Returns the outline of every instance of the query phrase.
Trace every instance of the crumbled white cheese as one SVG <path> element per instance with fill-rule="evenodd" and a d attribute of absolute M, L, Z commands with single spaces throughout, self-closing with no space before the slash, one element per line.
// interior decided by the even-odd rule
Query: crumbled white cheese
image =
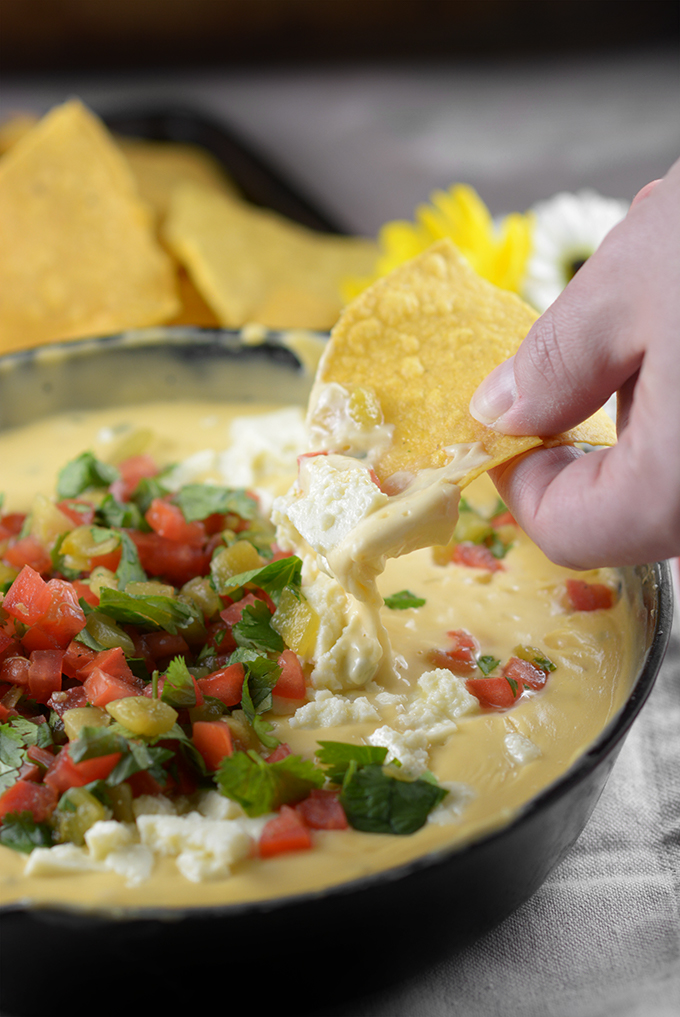
<path fill-rule="evenodd" d="M 528 738 L 516 732 L 511 732 L 505 735 L 504 741 L 505 749 L 514 762 L 520 765 L 526 764 L 540 757 L 542 753 L 538 746 Z"/>
<path fill-rule="evenodd" d="M 63 843 L 50 848 L 35 848 L 28 857 L 24 871 L 25 875 L 40 877 L 71 874 L 92 871 L 103 871 L 104 864 L 93 859 L 85 848 L 77 846 L 71 843 Z"/>
<path fill-rule="evenodd" d="M 305 541 L 318 553 L 327 558 L 362 519 L 387 504 L 388 498 L 375 483 L 366 465 L 358 460 L 338 455 L 319 455 L 301 459 L 298 483 L 286 500 L 285 513 Z"/>
<path fill-rule="evenodd" d="M 134 826 L 113 820 L 103 820 L 95 823 L 85 832 L 85 842 L 92 858 L 97 861 L 103 861 L 110 852 L 127 847 L 136 841 L 136 830 Z"/>
<path fill-rule="evenodd" d="M 208 790 L 201 792 L 195 808 L 203 817 L 213 820 L 226 820 L 243 818 L 245 813 L 239 804 L 221 794 L 216 790 Z"/>
<path fill-rule="evenodd" d="M 252 416 L 237 417 L 232 422 L 230 431 L 231 447 L 217 455 L 217 467 L 225 482 L 231 487 L 253 487 L 268 478 L 296 474 L 297 456 L 307 448 L 307 437 L 302 410 L 297 407 L 288 407 L 274 412 Z"/>
<path fill-rule="evenodd" d="M 344 696 L 336 695 L 326 689 L 314 691 L 314 700 L 297 709 L 289 721 L 290 727 L 307 728 L 329 727 L 380 720 L 380 714 L 366 697 L 348 698 Z"/>
<path fill-rule="evenodd" d="M 387 763 L 396 759 L 401 763 L 406 773 L 416 777 L 428 769 L 429 757 L 428 753 L 429 741 L 427 732 L 420 730 L 410 730 L 399 732 L 388 726 L 382 726 L 374 731 L 367 739 L 368 743 L 375 746 L 384 746 L 389 750 L 385 762 Z"/>
<path fill-rule="evenodd" d="M 98 821 L 85 832 L 85 840 L 90 856 L 94 861 L 103 863 L 105 868 L 123 877 L 129 886 L 136 886 L 148 879 L 154 867 L 154 856 L 152 850 L 138 842 L 137 830 L 134 826 L 112 820 Z"/>
<path fill-rule="evenodd" d="M 426 729 L 432 743 L 441 742 L 457 729 L 456 719 L 466 714 L 479 711 L 479 701 L 467 691 L 464 680 L 445 669 L 435 669 L 422 674 L 417 683 L 418 690 L 409 702 L 405 711 L 399 718 L 400 727 Z"/>
<path fill-rule="evenodd" d="M 268 816 L 258 820 L 236 819 L 214 820 L 206 818 L 196 811 L 184 816 L 148 815 L 139 816 L 137 823 L 142 843 L 158 854 L 175 857 L 177 867 L 186 878 L 194 882 L 227 877 L 231 872 L 232 866 L 249 855 L 253 837 L 257 837 Z"/>
<path fill-rule="evenodd" d="M 162 795 L 141 795 L 133 799 L 132 806 L 132 810 L 135 818 L 147 814 L 173 815 L 177 814 L 177 809 L 174 803 L 168 798 Z"/>
<path fill-rule="evenodd" d="M 428 814 L 428 822 L 438 825 L 446 825 L 457 821 L 460 817 L 468 804 L 475 796 L 475 790 L 468 785 L 456 782 L 441 782 L 440 786 L 448 791 L 447 795 L 439 805 Z"/>

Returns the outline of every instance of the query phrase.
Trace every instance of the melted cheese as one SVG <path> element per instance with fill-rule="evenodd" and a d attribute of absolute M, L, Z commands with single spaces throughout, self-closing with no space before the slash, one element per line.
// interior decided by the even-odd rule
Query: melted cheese
<path fill-rule="evenodd" d="M 313 891 L 400 864 L 426 852 L 469 841 L 507 822 L 527 801 L 565 772 L 593 741 L 626 701 L 635 664 L 633 618 L 625 595 L 611 610 L 568 614 L 561 603 L 564 579 L 572 573 L 551 564 L 522 533 L 504 561 L 505 570 L 492 574 L 458 566 L 436 566 L 427 547 L 388 560 L 379 519 L 384 506 L 367 516 L 360 544 L 347 554 L 384 564 L 371 578 L 360 574 L 357 583 L 374 583 L 377 598 L 408 588 L 426 600 L 424 607 L 402 611 L 379 610 L 387 644 L 395 648 L 391 668 L 346 689 L 326 690 L 319 700 L 340 699 L 333 728 L 297 724 L 294 718 L 272 716 L 278 737 L 299 753 L 312 756 L 317 740 L 374 741 L 426 763 L 452 792 L 422 830 L 406 838 L 348 831 L 315 832 L 315 850 L 236 863 L 230 876 L 196 883 L 182 877 L 172 857 L 159 858 L 149 879 L 130 886 L 114 871 L 98 869 L 74 876 L 24 876 L 25 857 L 0 847 L 0 888 L 3 900 L 46 901 L 84 907 L 211 906 Z M 66 415 L 0 436 L 0 454 L 7 511 L 26 511 L 36 493 L 53 491 L 58 467 L 87 447 L 105 458 L 115 444 L 142 432 L 152 432 L 145 450 L 166 462 L 175 462 L 206 448 L 220 450 L 227 444 L 231 420 L 242 412 L 272 411 L 274 407 L 172 404 Z M 505 661 L 518 643 L 541 646 L 558 666 L 543 690 L 504 713 L 482 713 L 461 698 L 460 708 L 441 705 L 441 677 L 427 660 L 428 650 L 447 647 L 447 631 L 463 628 L 473 633 L 484 651 Z M 496 493 L 485 478 L 469 489 L 470 502 L 492 506 Z M 445 515 L 457 501 L 456 484 L 443 484 Z M 277 493 L 288 488 L 290 475 L 281 482 L 266 476 L 260 482 Z M 601 570 L 584 578 L 616 583 L 615 573 Z M 341 575 L 346 567 L 332 552 L 332 565 Z M 394 532 L 399 533 L 399 511 L 395 510 Z M 321 708 L 312 724 L 322 723 Z M 399 543 L 393 532 L 388 547 Z"/>

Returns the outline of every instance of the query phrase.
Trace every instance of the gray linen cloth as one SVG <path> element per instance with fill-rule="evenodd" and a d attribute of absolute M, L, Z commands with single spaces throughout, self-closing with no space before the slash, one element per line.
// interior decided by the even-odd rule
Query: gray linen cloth
<path fill-rule="evenodd" d="M 323 1012 L 344 1017 L 617 1017 L 680 1017 L 680 617 L 676 607 L 671 643 L 654 690 L 630 731 L 592 818 L 571 852 L 534 896 L 504 922 L 473 945 L 414 978 L 380 992 Z"/>

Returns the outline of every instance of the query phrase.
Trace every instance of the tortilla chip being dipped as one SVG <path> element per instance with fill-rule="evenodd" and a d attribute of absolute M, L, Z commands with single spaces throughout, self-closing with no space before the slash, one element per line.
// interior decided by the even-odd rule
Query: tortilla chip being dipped
<path fill-rule="evenodd" d="M 471 472 L 460 482 L 463 487 L 479 474 L 534 447 L 584 442 L 596 445 L 612 445 L 617 440 L 614 425 L 603 410 L 573 430 L 552 437 L 502 435 L 475 420 L 468 411 L 469 402 L 477 387 L 493 368 L 515 353 L 538 314 L 515 295 L 500 289 L 477 275 L 450 240 L 443 240 L 368 288 L 345 309 L 333 331 L 316 376 L 315 391 L 333 381 L 347 389 L 364 388 L 374 391 L 387 424 L 394 426 L 392 442 L 373 465 L 381 484 L 397 473 L 413 474 L 427 467 L 443 467 L 450 458 L 444 448 L 455 444 L 480 442 L 490 460 Z M 315 392 L 309 403 L 313 413 Z"/>
<path fill-rule="evenodd" d="M 166 223 L 164 238 L 179 261 L 185 266 L 203 297 L 225 327 L 239 327 L 250 322 L 273 328 L 291 328 L 327 329 L 336 322 L 341 309 L 340 282 L 347 275 L 367 273 L 374 264 L 377 248 L 373 241 L 316 233 L 273 212 L 192 185 L 184 185 L 175 192 Z"/>
<path fill-rule="evenodd" d="M 99 120 L 76 99 L 56 108 L 15 143 L 0 163 L 0 351 L 5 352 L 59 339 L 71 339 L 160 323 L 176 313 L 179 306 L 175 290 L 175 267 L 154 236 L 150 212 L 137 195 L 134 178 L 122 154 Z"/>

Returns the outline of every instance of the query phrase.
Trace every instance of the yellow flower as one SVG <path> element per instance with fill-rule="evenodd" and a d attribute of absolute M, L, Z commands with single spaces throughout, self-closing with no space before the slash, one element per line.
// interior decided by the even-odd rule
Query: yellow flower
<path fill-rule="evenodd" d="M 532 215 L 515 213 L 508 215 L 496 226 L 487 208 L 474 189 L 458 183 L 446 191 L 436 191 L 431 195 L 430 204 L 423 204 L 416 209 L 415 222 L 399 221 L 388 222 L 381 228 L 378 239 L 380 253 L 372 276 L 346 279 L 343 283 L 343 298 L 349 301 L 378 278 L 387 274 L 396 267 L 425 250 L 440 238 L 449 237 L 479 274 L 501 288 L 520 292 L 531 247 Z"/>

